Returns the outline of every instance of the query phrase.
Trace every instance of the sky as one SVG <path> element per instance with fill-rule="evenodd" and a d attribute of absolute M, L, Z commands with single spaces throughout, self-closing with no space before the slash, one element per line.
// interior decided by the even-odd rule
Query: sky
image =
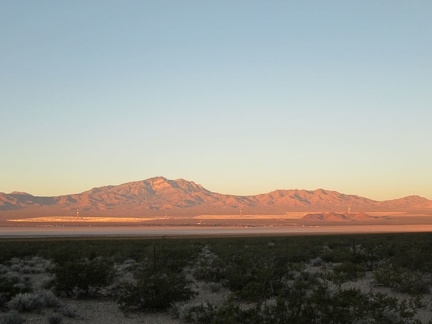
<path fill-rule="evenodd" d="M 417 195 L 432 199 L 432 19 L 432 2 L 428 0 L 302 1 L 220 0 L 216 1 L 48 0 L 0 0 L 0 192 L 22 191 L 44 196 L 78 193 L 95 187 L 141 180 L 156 176 L 193 181 L 214 192 L 244 195 L 263 193 L 278 189 L 326 189 L 381 200 Z"/>

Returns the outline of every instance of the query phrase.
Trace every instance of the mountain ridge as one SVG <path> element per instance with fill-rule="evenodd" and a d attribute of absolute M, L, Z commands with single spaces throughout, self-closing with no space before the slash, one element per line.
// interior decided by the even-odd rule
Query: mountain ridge
<path fill-rule="evenodd" d="M 167 213 L 167 211 L 195 214 L 204 213 L 238 213 L 242 211 L 252 214 L 263 213 L 284 213 L 290 211 L 311 211 L 320 210 L 329 211 L 353 209 L 357 211 L 374 210 L 407 210 L 432 209 L 432 201 L 420 196 L 414 195 L 396 199 L 380 201 L 356 195 L 350 195 L 320 188 L 315 190 L 279 189 L 266 193 L 246 196 L 225 194 L 213 192 L 194 182 L 183 179 L 170 180 L 160 176 L 144 180 L 129 182 L 118 185 L 111 185 L 96 187 L 80 193 L 47 197 L 34 196 L 24 192 L 0 193 L 0 211 L 25 210 L 34 211 L 43 209 L 48 214 L 64 210 L 69 211 L 77 209 L 90 212 L 114 210 L 120 212 L 144 215 Z"/>

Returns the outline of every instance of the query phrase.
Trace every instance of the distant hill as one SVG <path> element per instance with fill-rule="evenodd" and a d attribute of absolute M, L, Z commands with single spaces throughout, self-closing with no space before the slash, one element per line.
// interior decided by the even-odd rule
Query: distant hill
<path fill-rule="evenodd" d="M 326 213 L 318 213 L 308 214 L 302 217 L 303 220 L 316 221 L 335 221 L 339 222 L 350 221 L 358 221 L 371 220 L 375 220 L 376 218 L 369 215 L 363 212 L 355 213 L 344 213 L 346 214 L 332 212 L 328 212 Z"/>
<path fill-rule="evenodd" d="M 344 211 L 350 206 L 353 211 L 389 210 L 394 211 L 432 209 L 432 201 L 418 196 L 411 196 L 399 199 L 383 201 L 378 201 L 355 195 L 348 195 L 334 191 L 321 189 L 313 190 L 277 190 L 263 194 L 248 196 L 229 195 L 212 192 L 200 185 L 183 179 L 169 180 L 163 177 L 155 177 L 150 179 L 113 186 L 114 185 L 100 187 L 76 194 L 48 197 L 38 197 L 24 192 L 0 193 L 0 212 L 25 211 L 34 214 L 54 215 L 59 213 L 66 215 L 75 213 L 77 209 L 87 214 L 108 215 L 186 215 L 209 214 L 236 214 L 241 212 L 245 214 L 283 214 L 289 211 L 314 211 L 318 210 L 329 211 Z"/>

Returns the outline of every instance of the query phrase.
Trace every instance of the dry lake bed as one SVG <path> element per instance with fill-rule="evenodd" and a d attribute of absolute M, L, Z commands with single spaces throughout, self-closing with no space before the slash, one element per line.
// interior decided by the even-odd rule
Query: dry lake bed
<path fill-rule="evenodd" d="M 0 223 L 0 237 L 24 237 L 87 236 L 144 236 L 151 237 L 174 236 L 250 236 L 273 235 L 309 235 L 332 234 L 381 233 L 426 232 L 432 232 L 432 215 L 416 215 L 381 213 L 374 216 L 375 220 L 363 221 L 337 222 L 321 221 L 304 221 L 297 215 L 203 215 L 187 217 L 161 217 L 145 218 L 88 216 L 84 217 L 61 216 L 32 217 L 8 219 L 3 219 Z"/>

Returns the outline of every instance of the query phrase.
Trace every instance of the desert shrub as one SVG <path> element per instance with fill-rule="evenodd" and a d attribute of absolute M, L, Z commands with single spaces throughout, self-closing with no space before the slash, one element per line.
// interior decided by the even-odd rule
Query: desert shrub
<path fill-rule="evenodd" d="M 208 303 L 204 304 L 202 304 L 193 306 L 189 308 L 183 310 L 183 311 L 180 315 L 181 319 L 187 322 L 200 323 L 211 323 L 213 319 L 215 316 L 216 309 L 212 304 Z"/>
<path fill-rule="evenodd" d="M 76 309 L 71 307 L 67 305 L 64 305 L 64 306 L 60 308 L 60 313 L 64 316 L 70 318 L 76 318 L 77 316 L 77 311 Z"/>
<path fill-rule="evenodd" d="M 38 296 L 41 298 L 43 307 L 53 308 L 54 307 L 58 307 L 61 305 L 61 301 L 60 300 L 53 292 L 48 290 L 45 290 L 40 292 L 39 291 Z"/>
<path fill-rule="evenodd" d="M 321 266 L 324 264 L 324 261 L 319 257 L 315 258 L 310 260 L 311 265 L 316 267 Z"/>
<path fill-rule="evenodd" d="M 227 323 L 257 323 L 261 323 L 262 319 L 256 311 L 255 309 L 242 310 L 239 306 L 231 302 L 227 302 L 220 307 L 216 307 L 210 303 L 196 305 L 187 309 L 185 309 L 181 317 L 184 321 L 192 323 L 208 324 Z"/>
<path fill-rule="evenodd" d="M 57 307 L 61 304 L 59 299 L 50 291 L 43 291 L 37 294 L 33 293 L 25 293 L 16 295 L 9 301 L 8 306 L 10 309 L 15 310 L 19 312 L 29 312 L 40 309 L 46 307 L 50 308 L 51 307 Z"/>
<path fill-rule="evenodd" d="M 402 241 L 395 243 L 397 251 L 392 258 L 391 261 L 395 266 L 408 269 L 412 271 L 428 271 L 432 264 L 432 259 L 430 254 L 430 250 L 431 246 L 429 246 L 420 240 L 412 242 L 406 242 Z"/>
<path fill-rule="evenodd" d="M 255 310 L 254 319 L 258 319 L 256 323 L 351 323 L 358 322 L 360 318 L 362 323 L 417 323 L 418 321 L 413 317 L 417 309 L 417 304 L 404 301 L 399 301 L 395 298 L 389 297 L 383 294 L 365 294 L 356 289 L 341 290 L 335 291 L 329 290 L 325 285 L 318 285 L 315 289 L 307 294 L 293 294 L 287 298 L 278 298 L 275 303 L 258 305 Z"/>
<path fill-rule="evenodd" d="M 224 262 L 214 255 L 210 254 L 211 255 L 204 255 L 199 257 L 194 267 L 193 272 L 195 278 L 201 280 L 209 282 L 218 282 L 226 278 L 226 270 Z"/>
<path fill-rule="evenodd" d="M 153 271 L 172 272 L 177 272 L 181 271 L 184 267 L 188 266 L 197 256 L 199 252 L 199 247 L 188 244 L 181 244 L 181 241 L 176 243 L 169 240 L 162 239 L 158 244 L 153 244 L 152 251 L 148 259 L 150 259 L 153 267 Z"/>
<path fill-rule="evenodd" d="M 10 270 L 14 272 L 21 272 L 22 266 L 23 265 L 18 264 L 14 264 L 10 266 Z"/>
<path fill-rule="evenodd" d="M 258 302 L 255 308 L 244 310 L 229 301 L 220 307 L 209 304 L 196 305 L 182 309 L 181 318 L 190 322 L 199 323 L 331 323 L 351 323 L 362 319 L 366 323 L 417 323 L 413 316 L 422 305 L 414 300 L 401 301 L 383 294 L 363 293 L 357 289 L 339 290 L 332 289 L 312 274 L 305 272 L 297 272 L 291 276 L 293 280 L 278 292 L 277 297 L 270 302 Z M 252 291 L 262 289 L 262 286 L 257 286 L 251 281 L 248 290 Z"/>
<path fill-rule="evenodd" d="M 27 274 L 36 273 L 35 268 L 32 267 L 28 265 L 25 265 L 21 267 L 19 271 L 20 273 Z"/>
<path fill-rule="evenodd" d="M 9 278 L 4 276 L 0 276 L 0 300 L 3 299 L 7 301 L 12 297 L 21 291 L 20 290 L 20 289 L 16 287 L 14 282 L 10 279 Z"/>
<path fill-rule="evenodd" d="M 31 293 L 22 293 L 24 294 L 19 294 L 15 296 L 9 301 L 8 306 L 10 309 L 15 310 L 19 312 L 30 312 L 34 310 L 41 309 L 43 305 L 42 304 L 42 300 L 37 294 Z"/>
<path fill-rule="evenodd" d="M 3 275 L 8 272 L 9 268 L 10 267 L 5 266 L 4 264 L 0 264 L 0 275 Z"/>
<path fill-rule="evenodd" d="M 328 262 L 338 263 L 343 262 L 350 259 L 352 254 L 350 250 L 349 245 L 342 244 L 338 244 L 332 243 L 329 247 L 324 249 L 320 257 L 321 257 L 323 261 Z"/>
<path fill-rule="evenodd" d="M 3 296 L 0 293 L 0 311 L 5 310 L 7 308 L 7 304 L 8 300 Z"/>
<path fill-rule="evenodd" d="M 29 274 L 40 273 L 48 271 L 52 265 L 50 261 L 36 256 L 32 257 L 27 256 L 22 258 L 13 258 L 9 260 L 10 266 L 10 271 L 23 274 Z"/>
<path fill-rule="evenodd" d="M 0 309 L 5 309 L 6 307 L 6 303 L 12 299 L 15 295 L 22 293 L 30 292 L 30 288 L 26 286 L 20 286 L 19 283 L 19 279 L 18 277 L 18 282 L 9 278 L 5 276 L 0 276 Z"/>
<path fill-rule="evenodd" d="M 53 263 L 49 260 L 36 256 L 32 257 L 28 257 L 21 260 L 23 266 L 20 271 L 22 273 L 43 273 L 49 271 L 53 268 Z"/>
<path fill-rule="evenodd" d="M 55 287 L 56 291 L 67 296 L 85 297 L 96 296 L 99 294 L 100 289 L 107 286 L 110 282 L 113 276 L 113 268 L 111 264 L 105 260 L 101 259 L 94 259 L 90 261 L 69 261 L 63 264 L 56 266 L 54 270 L 55 278 Z"/>
<path fill-rule="evenodd" d="M 268 294 L 267 289 L 267 288 L 264 282 L 249 281 L 237 294 L 238 296 L 246 300 L 253 301 L 258 301 L 264 298 Z"/>
<path fill-rule="evenodd" d="M 218 292 L 222 290 L 222 288 L 223 288 L 221 283 L 214 282 L 210 282 L 212 283 L 209 283 L 209 287 L 212 292 Z"/>
<path fill-rule="evenodd" d="M 24 323 L 24 318 L 16 311 L 13 310 L 9 312 L 4 314 L 1 314 L 0 317 L 0 324 L 20 324 Z"/>
<path fill-rule="evenodd" d="M 55 282 L 55 278 L 51 276 L 50 277 L 46 277 L 41 279 L 38 285 L 39 288 L 47 290 L 48 289 L 52 288 Z"/>
<path fill-rule="evenodd" d="M 383 286 L 395 289 L 397 291 L 410 294 L 425 294 L 430 292 L 430 288 L 432 279 L 429 274 L 423 273 L 418 272 L 407 269 L 398 268 L 390 264 L 386 263 L 377 268 L 374 272 L 374 275 L 376 282 L 383 285 Z"/>
<path fill-rule="evenodd" d="M 8 272 L 5 276 L 11 283 L 16 284 L 20 282 L 21 280 L 21 276 L 18 274 L 14 272 Z"/>
<path fill-rule="evenodd" d="M 282 287 L 281 280 L 288 270 L 283 267 L 274 266 L 274 259 L 272 256 L 260 258 L 256 257 L 250 255 L 248 260 L 245 260 L 243 256 L 236 256 L 232 261 L 228 263 L 226 271 L 226 286 L 238 296 L 245 300 L 252 301 L 256 301 L 274 296 Z"/>
<path fill-rule="evenodd" d="M 284 287 L 283 282 L 284 275 L 279 274 L 277 270 L 278 269 L 265 267 L 260 269 L 254 269 L 251 274 L 250 280 L 239 290 L 237 291 L 237 295 L 243 299 L 250 301 L 258 301 L 270 298 L 279 295 Z"/>
<path fill-rule="evenodd" d="M 171 306 L 174 302 L 188 300 L 193 297 L 195 293 L 190 289 L 190 283 L 181 274 L 169 273 L 153 273 L 146 271 L 138 275 L 137 284 L 125 284 L 119 296 L 118 300 L 119 308 L 125 311 L 130 310 L 145 310 L 156 311 L 165 310 Z"/>
<path fill-rule="evenodd" d="M 331 272 L 327 274 L 326 278 L 337 283 L 340 283 L 348 281 L 356 280 L 356 279 L 364 277 L 365 273 L 363 266 L 355 264 L 350 261 L 348 261 L 334 266 Z"/>
<path fill-rule="evenodd" d="M 58 316 L 52 316 L 48 317 L 48 321 L 47 319 L 48 324 L 61 324 L 62 322 L 62 317 Z"/>

